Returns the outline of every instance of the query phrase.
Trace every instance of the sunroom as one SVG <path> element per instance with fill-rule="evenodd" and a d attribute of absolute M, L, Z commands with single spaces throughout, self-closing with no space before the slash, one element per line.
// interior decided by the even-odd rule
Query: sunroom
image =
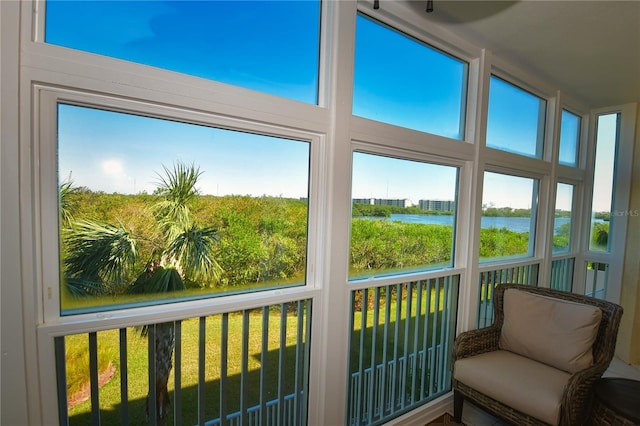
<path fill-rule="evenodd" d="M 451 350 L 456 334 L 492 324 L 492 289 L 501 282 L 546 287 L 616 302 L 625 308 L 615 352 L 619 362 L 640 367 L 640 125 L 640 3 L 609 1 L 209 1 L 0 1 L 2 171 L 2 425 L 72 424 L 325 425 L 422 425 L 452 409 Z"/>

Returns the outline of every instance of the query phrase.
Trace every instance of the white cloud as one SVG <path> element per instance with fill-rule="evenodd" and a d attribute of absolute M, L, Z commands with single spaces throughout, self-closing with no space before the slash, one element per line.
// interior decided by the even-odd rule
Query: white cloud
<path fill-rule="evenodd" d="M 121 160 L 114 159 L 110 159 L 102 162 L 101 166 L 104 173 L 109 176 L 115 178 L 125 178 L 124 168 L 123 164 Z"/>

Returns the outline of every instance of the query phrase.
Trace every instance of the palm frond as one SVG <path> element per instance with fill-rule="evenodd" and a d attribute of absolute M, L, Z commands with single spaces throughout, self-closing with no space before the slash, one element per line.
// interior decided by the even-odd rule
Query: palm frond
<path fill-rule="evenodd" d="M 65 282 L 66 286 L 65 287 L 69 294 L 74 297 L 83 297 L 104 295 L 108 293 L 108 289 L 102 281 L 94 281 L 84 278 L 70 277 L 66 277 Z"/>
<path fill-rule="evenodd" d="M 163 165 L 164 175 L 158 174 L 158 187 L 155 193 L 163 198 L 163 199 L 154 205 L 152 210 L 162 232 L 166 239 L 171 240 L 175 238 L 183 229 L 188 228 L 191 224 L 191 215 L 189 207 L 190 201 L 194 199 L 198 192 L 195 186 L 201 173 L 199 168 L 192 164 L 188 166 L 181 162 L 176 162 L 171 170 Z"/>
<path fill-rule="evenodd" d="M 75 206 L 70 196 L 70 195 L 78 190 L 73 185 L 73 181 L 68 180 L 60 184 L 59 189 L 59 208 L 61 223 L 64 225 L 70 224 L 73 219 L 72 212 Z"/>
<path fill-rule="evenodd" d="M 186 165 L 178 160 L 171 169 L 163 165 L 164 175 L 157 173 L 158 179 L 158 188 L 156 193 L 171 201 L 177 205 L 187 205 L 198 193 L 195 186 L 202 172 L 194 164 Z"/>
<path fill-rule="evenodd" d="M 181 233 L 173 240 L 168 248 L 167 253 L 171 258 L 173 258 L 183 271 L 185 277 L 195 281 L 217 281 L 222 273 L 222 269 L 214 257 L 214 251 L 215 245 L 219 240 L 219 235 L 217 229 L 213 227 L 199 228 L 192 226 Z"/>
<path fill-rule="evenodd" d="M 190 210 L 187 205 L 182 205 L 171 200 L 161 200 L 153 206 L 153 212 L 163 236 L 167 240 L 172 240 L 183 231 L 182 230 L 191 226 L 191 215 Z"/>
<path fill-rule="evenodd" d="M 175 268 L 158 266 L 151 274 L 145 273 L 139 276 L 135 283 L 126 291 L 129 293 L 140 294 L 165 293 L 185 290 L 186 287 L 179 272 Z"/>
<path fill-rule="evenodd" d="M 101 282 L 110 287 L 123 285 L 129 273 L 132 269 L 138 256 L 136 241 L 127 230 L 112 225 L 84 220 L 74 222 L 72 227 L 65 233 L 68 255 L 64 261 L 66 276 L 96 283 Z"/>

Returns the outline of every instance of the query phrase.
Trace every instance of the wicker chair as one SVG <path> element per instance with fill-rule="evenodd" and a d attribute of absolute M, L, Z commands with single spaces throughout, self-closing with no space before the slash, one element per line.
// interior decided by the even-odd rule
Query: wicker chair
<path fill-rule="evenodd" d="M 597 335 L 592 347 L 593 355 L 593 364 L 589 367 L 571 374 L 563 390 L 559 409 L 558 424 L 575 426 L 584 424 L 587 420 L 593 394 L 593 386 L 608 367 L 613 357 L 619 324 L 622 314 L 622 308 L 617 304 L 580 295 L 544 288 L 512 284 L 501 284 L 496 287 L 493 294 L 494 314 L 494 325 L 462 333 L 457 337 L 454 344 L 452 367 L 454 371 L 453 387 L 454 391 L 454 421 L 461 422 L 463 402 L 467 399 L 493 415 L 516 425 L 544 425 L 548 424 L 529 414 L 524 413 L 488 396 L 455 378 L 455 365 L 458 360 L 493 351 L 500 350 L 499 343 L 504 320 L 504 294 L 507 289 L 513 288 L 544 296 L 590 305 L 600 308 L 602 315 L 597 331 Z M 533 395 L 537 390 L 534 389 L 527 390 Z"/>

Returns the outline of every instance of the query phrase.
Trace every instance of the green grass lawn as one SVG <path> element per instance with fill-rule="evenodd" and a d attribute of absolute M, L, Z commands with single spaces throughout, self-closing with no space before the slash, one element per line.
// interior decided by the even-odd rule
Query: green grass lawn
<path fill-rule="evenodd" d="M 199 318 L 182 321 L 182 348 L 181 379 L 182 419 L 185 424 L 196 424 L 198 408 L 198 382 Z M 127 329 L 128 350 L 127 354 L 129 415 L 131 424 L 146 424 L 145 403 L 148 387 L 147 339 L 140 337 L 138 330 Z M 110 330 L 98 333 L 99 359 L 107 359 L 100 362 L 102 370 L 110 362 L 116 366 L 116 374 L 99 392 L 102 424 L 121 424 L 119 341 L 119 330 Z M 206 318 L 205 357 L 205 418 L 209 420 L 219 417 L 219 392 L 221 372 L 221 314 Z M 243 318 L 241 313 L 229 314 L 226 398 L 227 402 L 227 413 L 239 411 L 242 377 L 242 336 Z M 262 342 L 262 310 L 249 313 L 248 342 L 249 350 L 245 372 L 246 394 L 246 405 L 251 406 L 259 404 Z M 265 367 L 265 392 L 268 400 L 277 398 L 280 344 L 280 312 L 269 314 L 268 350 Z M 68 379 L 70 395 L 79 386 L 70 382 L 72 377 L 88 377 L 87 334 L 66 337 Z M 298 317 L 289 313 L 286 322 L 286 335 L 282 384 L 285 394 L 294 393 L 296 345 Z M 91 405 L 89 399 L 69 409 L 70 425 L 91 424 Z M 173 372 L 168 386 L 173 403 L 175 386 Z M 84 355 L 71 355 L 82 351 Z"/>
<path fill-rule="evenodd" d="M 295 392 L 296 342 L 298 331 L 298 317 L 290 312 L 286 315 L 286 336 L 284 346 L 282 375 L 279 376 L 281 337 L 281 315 L 278 309 L 268 312 L 268 349 L 265 366 L 261 362 L 263 327 L 263 310 L 250 311 L 247 329 L 248 354 L 244 380 L 245 386 L 245 404 L 249 407 L 260 403 L 260 378 L 264 375 L 264 392 L 268 401 L 277 398 L 279 380 L 286 395 Z M 440 293 L 436 315 L 436 294 L 432 292 L 428 297 L 423 297 L 420 309 L 421 315 L 417 319 L 416 294 L 412 295 L 412 310 L 407 313 L 407 298 L 400 299 L 401 315 L 397 317 L 398 305 L 395 297 L 391 297 L 388 304 L 379 306 L 379 325 L 374 327 L 372 309 L 368 310 L 363 332 L 362 311 L 355 311 L 351 350 L 351 370 L 357 372 L 359 356 L 368 367 L 374 352 L 376 362 L 381 361 L 383 346 L 388 348 L 387 360 L 393 357 L 393 345 L 398 341 L 400 357 L 405 348 L 404 341 L 406 332 L 410 336 L 408 344 L 412 346 L 417 326 L 418 335 L 422 340 L 426 320 L 430 325 L 437 316 L 439 323 L 443 320 L 442 297 Z M 181 415 L 183 424 L 197 424 L 198 398 L 199 318 L 182 321 L 181 338 Z M 130 424 L 146 424 L 145 403 L 148 388 L 147 339 L 140 336 L 138 329 L 127 329 L 128 402 Z M 115 367 L 115 376 L 99 390 L 102 425 L 121 424 L 119 330 L 98 332 L 98 346 L 100 370 L 104 370 L 111 362 Z M 222 314 L 206 317 L 205 350 L 205 420 L 219 418 Z M 225 386 L 226 413 L 240 410 L 242 386 L 242 353 L 243 313 L 233 313 L 229 315 L 228 329 L 227 382 Z M 68 393 L 72 395 L 78 388 L 78 383 L 85 382 L 88 374 L 87 334 L 66 337 Z M 91 424 L 91 404 L 88 400 L 70 408 L 70 425 Z M 381 325 L 388 307 L 389 314 L 388 331 L 399 330 L 398 336 L 389 335 L 386 345 L 382 345 L 384 330 Z M 173 373 L 168 385 L 173 407 L 175 387 Z M 430 341 L 434 331 L 439 339 L 440 329 L 426 330 Z M 374 350 L 371 346 L 374 333 L 378 342 Z M 360 349 L 361 336 L 364 340 L 362 355 Z"/>

